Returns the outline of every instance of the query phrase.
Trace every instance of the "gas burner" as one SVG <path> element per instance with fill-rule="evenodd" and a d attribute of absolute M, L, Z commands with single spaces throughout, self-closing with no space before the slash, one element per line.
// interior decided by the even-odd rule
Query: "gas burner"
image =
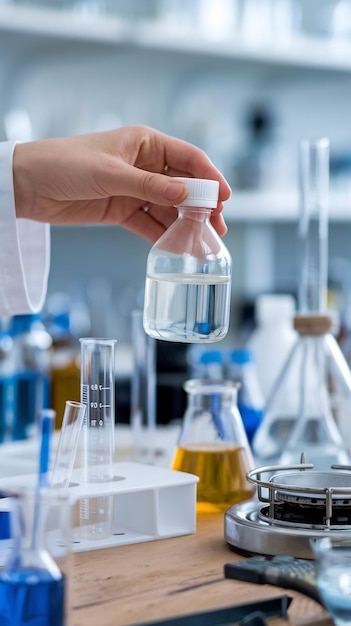
<path fill-rule="evenodd" d="M 327 531 L 329 536 L 344 534 L 351 535 L 351 466 L 332 466 L 330 473 L 313 471 L 313 465 L 304 463 L 298 465 L 261 467 L 248 472 L 246 479 L 257 486 L 257 499 L 243 502 L 230 508 L 225 515 L 225 540 L 235 550 L 246 554 L 287 555 L 303 558 L 313 558 L 310 542 L 313 537 L 323 537 Z"/>

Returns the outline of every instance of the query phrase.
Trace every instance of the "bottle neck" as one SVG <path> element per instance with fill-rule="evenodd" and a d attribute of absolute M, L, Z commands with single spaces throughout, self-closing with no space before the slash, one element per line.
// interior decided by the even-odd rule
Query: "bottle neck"
<path fill-rule="evenodd" d="M 181 219 L 187 219 L 196 221 L 200 222 L 209 221 L 212 211 L 210 208 L 183 206 L 184 205 L 177 207 L 178 211 L 178 217 Z"/>

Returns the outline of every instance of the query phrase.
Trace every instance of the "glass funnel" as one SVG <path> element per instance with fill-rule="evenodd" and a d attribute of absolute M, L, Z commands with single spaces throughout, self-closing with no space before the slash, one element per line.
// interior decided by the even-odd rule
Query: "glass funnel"
<path fill-rule="evenodd" d="M 246 474 L 253 465 L 251 453 L 244 427 L 237 406 L 237 392 L 238 386 L 235 382 L 227 380 L 216 381 L 210 380 L 192 379 L 184 382 L 184 388 L 187 393 L 187 406 L 183 421 L 183 425 L 173 463 L 173 469 L 195 474 L 199 477 L 197 492 L 197 511 L 202 512 L 210 512 L 221 511 L 238 502 L 253 497 L 253 487 L 246 479 Z"/>

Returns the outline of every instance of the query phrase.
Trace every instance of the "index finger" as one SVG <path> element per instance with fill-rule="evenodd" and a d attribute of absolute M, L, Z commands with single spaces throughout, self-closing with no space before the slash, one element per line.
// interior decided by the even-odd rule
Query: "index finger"
<path fill-rule="evenodd" d="M 227 201 L 231 195 L 231 189 L 225 178 L 221 173 L 214 165 L 206 153 L 199 148 L 185 141 L 179 139 L 175 139 L 165 136 L 165 142 L 164 146 L 166 163 L 168 168 L 177 171 L 173 175 L 198 178 L 204 178 L 218 180 L 219 184 L 219 202 Z"/>

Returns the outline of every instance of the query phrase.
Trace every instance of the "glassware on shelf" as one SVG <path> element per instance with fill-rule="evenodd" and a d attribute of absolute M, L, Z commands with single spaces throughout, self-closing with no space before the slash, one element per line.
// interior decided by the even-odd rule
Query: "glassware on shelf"
<path fill-rule="evenodd" d="M 256 327 L 248 339 L 247 346 L 253 353 L 258 377 L 265 403 L 269 396 L 275 382 L 297 338 L 297 334 L 293 327 L 293 318 L 296 312 L 296 307 L 294 297 L 288 294 L 260 294 L 255 301 L 255 309 Z"/>
<path fill-rule="evenodd" d="M 154 245 L 149 253 L 147 262 L 144 310 L 144 326 L 146 333 L 157 339 L 189 343 L 206 343 L 218 341 L 224 338 L 228 330 L 231 293 L 231 255 L 210 223 L 211 212 L 217 205 L 219 189 L 219 182 L 211 180 L 181 178 L 188 186 L 188 196 L 178 208 L 178 218 L 166 231 Z"/>
<path fill-rule="evenodd" d="M 190 375 L 189 377 L 194 378 L 212 379 L 219 380 L 225 378 L 225 364 L 226 354 L 224 350 L 210 349 L 206 346 L 199 344 L 193 344 L 188 350 L 187 356 L 189 365 Z"/>
<path fill-rule="evenodd" d="M 190 379 L 184 383 L 184 388 L 188 395 L 187 404 L 180 436 L 173 462 L 173 469 L 192 473 L 199 477 L 197 492 L 197 512 L 209 512 L 222 511 L 240 501 L 248 499 L 253 496 L 253 488 L 246 478 L 246 474 L 253 465 L 251 452 L 240 414 L 237 407 L 237 383 L 227 380 L 216 381 L 212 380 Z"/>
<path fill-rule="evenodd" d="M 9 426 L 12 440 L 20 440 L 30 437 L 35 431 L 38 418 L 41 410 L 50 407 L 50 363 L 52 351 L 52 337 L 46 330 L 38 314 L 12 316 L 9 331 L 13 341 L 13 388 L 14 395 L 12 407 L 13 411 Z"/>
<path fill-rule="evenodd" d="M 15 397 L 14 380 L 13 376 L 14 372 L 13 340 L 8 330 L 0 330 L 0 444 L 7 440 L 12 435 L 14 408 Z"/>
<path fill-rule="evenodd" d="M 51 358 L 51 406 L 56 412 L 56 422 L 55 427 L 59 431 L 66 406 L 66 400 L 79 401 L 80 385 L 79 353 L 80 349 L 79 342 L 73 335 L 71 331 L 71 302 L 67 295 L 62 293 L 55 293 L 48 299 L 47 312 L 47 322 L 48 328 L 53 340 L 53 346 Z"/>
<path fill-rule="evenodd" d="M 263 412 L 264 400 L 257 374 L 253 352 L 247 348 L 237 348 L 230 351 L 228 370 L 228 377 L 239 384 L 237 405 L 250 443 L 263 417 Z"/>
<path fill-rule="evenodd" d="M 345 442 L 341 436 L 337 422 L 340 418 L 340 397 L 351 410 L 351 376 L 350 371 L 332 333 L 333 319 L 326 310 L 328 239 L 328 217 L 329 143 L 325 138 L 316 142 L 303 141 L 300 145 L 300 189 L 301 211 L 299 223 L 300 260 L 299 313 L 293 318 L 298 337 L 279 375 L 266 404 L 263 421 L 256 433 L 253 442 L 253 452 L 259 464 L 276 463 L 289 464 L 298 462 L 303 452 L 307 462 L 313 463 L 316 470 L 329 470 L 332 464 L 350 464 L 350 440 Z"/>

